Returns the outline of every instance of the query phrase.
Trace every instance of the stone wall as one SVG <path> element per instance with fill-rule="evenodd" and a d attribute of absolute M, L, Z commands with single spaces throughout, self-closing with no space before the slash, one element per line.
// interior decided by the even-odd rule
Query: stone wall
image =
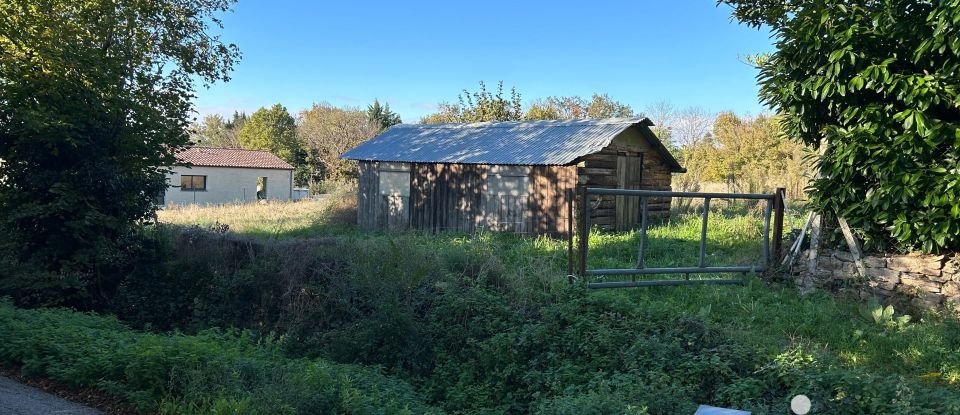
<path fill-rule="evenodd" d="M 809 251 L 798 259 L 801 272 L 797 275 L 801 280 L 807 276 L 818 287 L 832 290 L 852 292 L 863 298 L 874 296 L 888 300 L 905 300 L 918 307 L 927 308 L 949 307 L 955 311 L 960 312 L 960 255 L 920 255 L 916 254 L 898 255 L 868 255 L 863 258 L 866 276 L 859 276 L 852 255 L 846 251 L 820 250 L 817 268 L 813 273 L 809 269 Z"/>

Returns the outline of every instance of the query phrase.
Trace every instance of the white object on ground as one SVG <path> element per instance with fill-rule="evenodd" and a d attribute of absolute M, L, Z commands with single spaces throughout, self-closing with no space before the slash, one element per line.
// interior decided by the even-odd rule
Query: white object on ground
<path fill-rule="evenodd" d="M 751 415 L 751 412 L 744 411 L 733 409 L 716 407 L 705 405 L 700 405 L 694 415 Z"/>

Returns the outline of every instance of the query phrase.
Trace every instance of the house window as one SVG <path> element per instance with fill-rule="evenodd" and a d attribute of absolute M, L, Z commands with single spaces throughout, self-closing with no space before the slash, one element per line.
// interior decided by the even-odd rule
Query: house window
<path fill-rule="evenodd" d="M 410 165 L 406 163 L 387 163 L 385 162 L 380 164 L 379 173 L 379 190 L 381 195 L 408 197 L 410 194 Z"/>
<path fill-rule="evenodd" d="M 198 175 L 181 175 L 181 191 L 206 191 L 206 176 Z"/>

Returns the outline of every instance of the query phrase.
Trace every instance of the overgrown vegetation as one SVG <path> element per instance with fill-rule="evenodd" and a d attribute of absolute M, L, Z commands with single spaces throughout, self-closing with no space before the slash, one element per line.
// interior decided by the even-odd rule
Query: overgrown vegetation
<path fill-rule="evenodd" d="M 320 359 L 296 359 L 283 356 L 276 339 L 232 330 L 204 330 L 195 335 L 142 333 L 133 331 L 115 319 L 63 310 L 20 310 L 0 301 L 0 362 L 6 366 L 19 366 L 25 375 L 47 377 L 67 386 L 96 388 L 128 403 L 139 412 L 166 414 L 303 414 L 337 413 L 342 414 L 423 414 L 440 412 L 422 403 L 408 383 L 384 376 L 374 369 L 333 363 Z"/>
<path fill-rule="evenodd" d="M 144 225 L 175 151 L 188 144 L 185 128 L 195 79 L 224 80 L 239 53 L 207 32 L 231 0 L 172 0 L 134 3 L 49 1 L 0 4 L 0 232 L 0 294 L 11 298 L 0 302 L 0 363 L 74 387 L 97 388 L 146 413 L 448 413 L 471 414 L 691 413 L 701 403 L 746 409 L 758 414 L 786 413 L 790 396 L 809 395 L 818 414 L 960 414 L 960 323 L 954 316 L 928 312 L 908 316 L 874 302 L 863 306 L 821 293 L 800 298 L 793 287 L 748 275 L 745 286 L 657 288 L 597 292 L 566 281 L 566 249 L 561 241 L 501 234 L 360 233 L 352 228 L 351 199 L 340 192 L 323 202 L 167 210 L 160 217 L 169 224 Z M 744 22 L 771 25 L 778 37 L 777 52 L 761 62 L 764 97 L 785 112 L 787 131 L 814 147 L 824 135 L 830 143 L 814 205 L 843 214 L 878 246 L 889 236 L 907 246 L 933 250 L 959 247 L 960 223 L 955 73 L 959 51 L 955 28 L 960 2 L 823 2 L 729 1 Z M 301 115 L 299 126 L 283 106 L 206 124 L 201 131 L 216 140 L 270 149 L 307 169 L 297 175 L 306 182 L 349 176 L 348 164 L 337 164 L 336 151 L 400 121 L 387 107 L 371 106 L 367 111 L 317 106 Z M 690 122 L 686 131 L 662 129 L 700 157 L 719 161 L 712 177 L 760 173 L 751 153 L 763 152 L 762 161 L 796 154 L 768 145 L 780 139 L 770 118 L 744 120 L 725 115 L 710 123 Z M 634 110 L 605 96 L 547 98 L 524 113 L 518 93 L 488 92 L 483 84 L 426 121 L 472 121 L 627 116 Z M 717 212 L 710 218 L 709 265 L 756 263 L 760 225 L 751 210 Z M 698 250 L 700 217 L 681 214 L 649 232 L 648 266 L 689 264 Z M 622 267 L 634 264 L 638 234 L 592 233 L 590 267 Z M 23 308 L 62 303 L 102 315 L 58 309 Z M 712 123 L 716 142 L 701 143 Z M 748 191 L 770 185 L 748 181 Z"/>
<path fill-rule="evenodd" d="M 493 234 L 358 233 L 329 219 L 335 208 L 316 214 L 316 226 L 277 217 L 268 234 L 238 224 L 225 233 L 196 228 L 161 227 L 154 230 L 157 243 L 139 257 L 145 262 L 125 279 L 111 311 L 133 326 L 152 331 L 178 330 L 203 336 L 237 336 L 209 333 L 209 327 L 229 327 L 277 336 L 270 349 L 298 362 L 326 361 L 375 367 L 412 385 L 419 400 L 451 413 L 692 413 L 700 403 L 742 408 L 761 414 L 786 412 L 790 397 L 800 392 L 812 397 L 817 411 L 828 413 L 942 413 L 960 409 L 960 353 L 960 322 L 937 314 L 916 315 L 910 322 L 881 308 L 879 313 L 824 294 L 800 297 L 791 286 L 780 287 L 751 277 L 746 287 L 697 287 L 596 291 L 566 284 L 564 242 Z M 710 264 L 742 264 L 757 260 L 759 226 L 756 218 L 718 211 L 711 221 Z M 700 219 L 690 215 L 650 231 L 650 265 L 678 265 L 696 256 Z M 637 234 L 595 234 L 591 239 L 591 267 L 626 266 L 635 261 Z M 255 402 L 297 402 L 308 387 L 271 387 L 270 376 L 249 378 Z M 65 314 L 56 314 L 64 327 L 78 325 Z M 203 401 L 211 389 L 199 388 L 194 400 Z M 303 226 L 325 239 L 303 238 Z M 241 397 L 248 392 L 229 392 L 227 397 Z"/>

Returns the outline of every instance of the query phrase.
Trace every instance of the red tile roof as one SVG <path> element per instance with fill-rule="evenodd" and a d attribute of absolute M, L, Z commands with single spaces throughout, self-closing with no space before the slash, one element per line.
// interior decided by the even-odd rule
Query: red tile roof
<path fill-rule="evenodd" d="M 178 161 L 196 166 L 253 168 L 274 169 L 284 169 L 293 170 L 292 166 L 275 155 L 267 151 L 223 148 L 191 147 L 177 154 Z"/>

